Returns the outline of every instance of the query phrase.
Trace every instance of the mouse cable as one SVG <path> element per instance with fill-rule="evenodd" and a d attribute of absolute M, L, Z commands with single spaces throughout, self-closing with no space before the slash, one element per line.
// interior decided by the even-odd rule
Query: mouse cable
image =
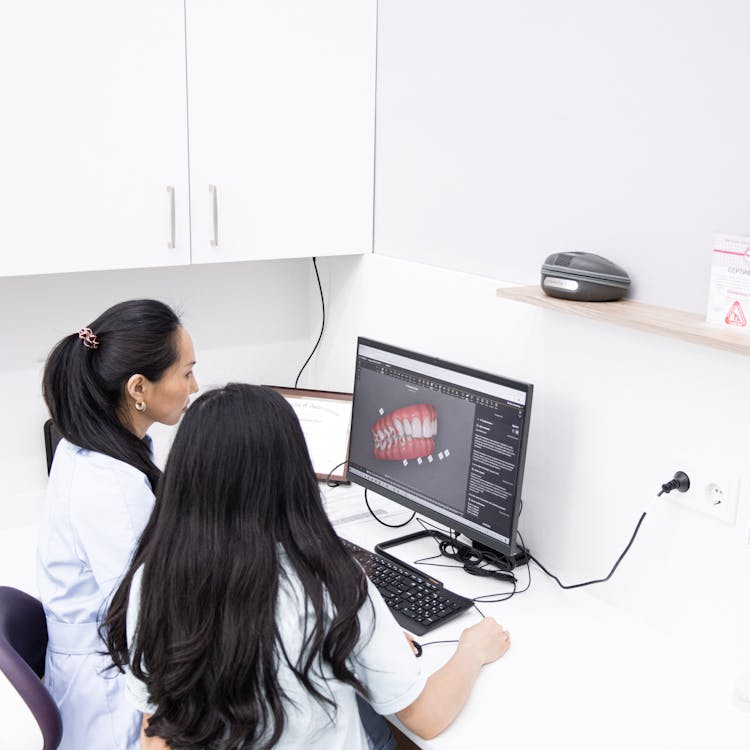
<path fill-rule="evenodd" d="M 528 554 L 525 557 L 525 564 L 527 575 L 527 580 L 526 585 L 522 588 L 518 590 L 516 581 L 513 584 L 513 590 L 510 592 L 501 592 L 494 594 L 481 595 L 473 599 L 472 602 L 489 603 L 498 603 L 506 601 L 516 595 L 526 592 L 531 587 L 531 575 L 530 560 Z M 521 543 L 521 549 L 526 549 L 524 541 L 520 531 L 516 531 Z"/>
<path fill-rule="evenodd" d="M 454 639 L 450 640 L 440 640 L 423 643 L 419 642 L 422 648 L 428 646 L 440 644 L 448 644 L 459 643 L 459 639 Z"/>
<path fill-rule="evenodd" d="M 500 603 L 509 600 L 518 593 L 520 593 L 517 589 L 517 585 L 515 581 L 511 582 L 507 582 L 512 584 L 512 590 L 507 592 L 500 592 L 482 595 L 472 598 L 471 600 L 475 608 L 479 611 L 478 607 L 476 605 L 477 602 L 484 604 Z"/>
<path fill-rule="evenodd" d="M 572 589 L 608 581 L 612 576 L 618 567 L 624 557 L 631 547 L 646 515 L 648 511 L 643 511 L 638 521 L 631 537 L 625 548 L 606 577 L 574 584 L 563 584 L 558 577 L 547 570 L 541 562 L 527 551 L 528 556 L 532 560 L 540 567 L 543 572 L 556 581 L 561 588 L 566 589 Z M 686 492 L 690 486 L 690 481 L 688 475 L 681 471 L 677 471 L 673 479 L 661 486 L 661 491 L 657 493 L 657 497 L 676 489 L 680 492 Z"/>
<path fill-rule="evenodd" d="M 455 539 L 458 539 L 458 533 L 448 527 L 442 527 L 438 526 L 434 523 L 423 518 L 418 518 L 418 523 L 422 526 L 423 530 L 432 534 L 433 538 L 437 541 L 439 541 L 432 532 L 441 533 Z"/>
<path fill-rule="evenodd" d="M 428 562 L 446 556 L 440 545 L 445 543 L 436 536 L 436 533 L 447 535 L 452 539 L 457 540 L 458 533 L 448 528 L 443 529 L 422 518 L 417 518 L 416 520 L 425 532 L 431 535 L 437 544 L 440 550 L 437 555 L 433 555 L 417 559 L 412 562 L 412 565 L 422 564 L 426 566 L 444 567 L 461 569 L 465 568 L 462 564 Z"/>
<path fill-rule="evenodd" d="M 507 575 L 507 571 L 502 568 L 504 561 L 498 558 L 492 553 L 476 551 L 483 558 L 474 564 L 467 564 L 462 556 L 450 550 L 451 543 L 432 534 L 433 538 L 438 545 L 439 551 L 437 555 L 423 557 L 413 561 L 413 565 L 420 564 L 426 566 L 441 567 L 461 569 L 470 575 L 492 577 L 495 572 L 488 566 L 494 564 L 500 568 L 499 575 Z M 517 589 L 517 584 L 515 578 L 511 581 L 505 581 L 513 586 L 511 591 L 500 592 L 482 595 L 472 599 L 472 603 L 497 603 L 505 601 L 511 598 L 516 594 L 525 592 L 530 586 L 530 571 L 527 558 L 526 564 L 529 578 L 526 585 L 522 590 Z M 457 547 L 461 544 L 458 540 L 459 533 L 449 528 L 443 529 L 438 527 L 422 518 L 416 518 L 422 529 L 429 533 L 436 532 L 448 535 Z M 441 557 L 447 557 L 453 560 L 459 560 L 459 564 L 430 562 Z M 478 607 L 474 604 L 475 608 L 484 617 Z M 469 551 L 474 549 L 468 546 Z"/>
<path fill-rule="evenodd" d="M 530 559 L 527 554 L 525 564 L 527 575 L 527 585 L 522 589 L 514 593 L 523 593 L 529 589 L 531 584 L 531 576 Z M 520 540 L 522 549 L 526 549 L 526 546 L 520 531 L 517 530 L 517 534 Z"/>
<path fill-rule="evenodd" d="M 325 305 L 323 291 L 316 260 L 316 257 L 312 257 L 312 262 L 314 267 L 320 294 L 322 313 L 322 322 L 319 336 L 310 354 L 298 373 L 294 382 L 294 387 L 297 387 L 301 375 L 307 365 L 317 349 L 323 335 L 326 317 L 325 314 Z"/>
<path fill-rule="evenodd" d="M 364 493 L 365 504 L 366 504 L 368 510 L 373 517 L 379 523 L 390 528 L 399 528 L 405 526 L 413 520 L 416 515 L 416 511 L 412 513 L 412 514 L 407 520 L 402 523 L 396 524 L 390 524 L 385 522 L 378 517 L 372 509 L 369 503 L 368 499 L 367 488 L 365 488 Z"/>
<path fill-rule="evenodd" d="M 417 519 L 424 531 L 431 535 L 437 544 L 440 552 L 436 555 L 422 558 L 414 564 L 441 557 L 445 557 L 458 562 L 458 564 L 434 563 L 423 562 L 426 564 L 438 567 L 447 567 L 460 568 L 471 575 L 489 577 L 495 577 L 506 580 L 513 576 L 509 559 L 505 556 L 488 549 L 480 549 L 460 541 L 458 532 L 451 529 L 441 529 L 433 524 L 429 524 L 421 518 Z"/>

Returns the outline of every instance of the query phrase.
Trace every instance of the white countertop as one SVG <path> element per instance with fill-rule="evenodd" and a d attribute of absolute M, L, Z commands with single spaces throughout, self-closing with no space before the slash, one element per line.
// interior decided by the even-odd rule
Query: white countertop
<path fill-rule="evenodd" d="M 478 605 L 485 615 L 493 616 L 512 632 L 513 646 L 501 660 L 484 668 L 463 712 L 442 735 L 428 742 L 409 735 L 426 750 L 450 750 L 470 746 L 568 750 L 636 748 L 640 750 L 703 750 L 707 747 L 734 750 L 750 747 L 750 712 L 741 709 L 733 694 L 737 676 L 711 661 L 711 643 L 705 640 L 698 622 L 685 622 L 684 637 L 672 641 L 584 590 L 564 591 L 532 564 L 530 589 L 506 602 Z M 401 529 L 388 529 L 368 517 L 360 488 L 344 486 L 326 491 L 330 500 L 338 505 L 334 515 L 345 522 L 337 527 L 341 535 L 369 549 L 381 541 L 420 529 L 416 521 Z M 36 594 L 35 573 L 36 524 L 0 529 L 0 582 Z M 423 569 L 455 591 L 468 596 L 508 591 L 509 585 L 473 577 L 457 569 L 429 567 Z M 26 722 L 6 684 L 0 679 L 0 715 L 16 715 L 19 733 L 14 736 L 13 748 L 38 747 L 38 734 L 29 715 Z M 420 642 L 457 638 L 462 629 L 479 620 L 477 610 L 470 610 L 430 634 L 419 638 Z M 436 553 L 435 541 L 425 539 L 390 550 L 408 562 Z M 427 646 L 422 657 L 424 670 L 434 671 L 452 654 L 453 644 Z M 371 494 L 373 506 L 379 511 L 389 510 L 388 522 L 407 518 L 409 513 Z M 524 588 L 528 575 L 525 568 L 518 569 L 519 588 Z"/>
<path fill-rule="evenodd" d="M 532 563 L 530 589 L 503 603 L 478 604 L 483 613 L 500 621 L 512 634 L 512 647 L 502 659 L 484 668 L 465 708 L 451 727 L 435 740 L 424 741 L 405 730 L 416 743 L 429 750 L 451 750 L 470 746 L 568 750 L 636 748 L 643 750 L 703 750 L 707 747 L 735 750 L 750 748 L 750 713 L 740 709 L 733 695 L 737 675 L 711 662 L 711 644 L 703 636 L 698 622 L 685 623 L 684 638 L 672 641 L 585 590 L 564 591 Z M 510 590 L 510 585 L 468 575 L 458 568 L 423 567 L 427 573 L 442 580 L 448 588 L 468 597 Z M 378 542 L 420 529 L 416 521 L 401 529 L 388 529 L 372 519 L 338 526 L 339 534 L 370 550 Z M 418 638 L 419 642 L 456 638 L 463 629 L 480 619 L 477 610 L 470 610 L 431 633 Z M 434 540 L 424 539 L 388 550 L 408 563 L 438 552 Z M 433 672 L 452 654 L 453 644 L 427 646 L 423 651 L 424 668 Z M 351 495 L 352 509 L 364 506 L 359 488 L 343 487 L 328 492 L 331 499 Z M 524 588 L 528 577 L 525 567 L 517 569 L 519 589 Z M 399 516 L 387 519 L 393 524 Z"/>

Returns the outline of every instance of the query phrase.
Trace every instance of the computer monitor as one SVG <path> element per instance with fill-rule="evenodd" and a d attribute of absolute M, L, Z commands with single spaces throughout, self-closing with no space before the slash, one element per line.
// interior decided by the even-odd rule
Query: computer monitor
<path fill-rule="evenodd" d="M 368 488 L 468 537 L 472 542 L 508 558 L 511 566 L 521 561 L 523 550 L 517 549 L 516 537 L 533 389 L 531 385 L 364 338 L 359 338 L 357 345 L 349 455 L 348 480 Z"/>

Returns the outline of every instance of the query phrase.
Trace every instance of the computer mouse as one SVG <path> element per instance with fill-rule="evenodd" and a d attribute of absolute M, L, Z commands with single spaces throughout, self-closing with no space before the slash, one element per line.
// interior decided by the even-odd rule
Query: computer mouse
<path fill-rule="evenodd" d="M 410 642 L 412 646 L 415 650 L 416 651 L 415 656 L 418 658 L 422 656 L 423 650 L 423 649 L 420 643 L 415 640 L 412 639 Z"/>

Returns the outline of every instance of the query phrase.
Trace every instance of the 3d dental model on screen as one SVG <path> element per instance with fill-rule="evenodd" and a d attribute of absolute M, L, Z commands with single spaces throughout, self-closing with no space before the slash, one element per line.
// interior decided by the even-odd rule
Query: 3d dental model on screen
<path fill-rule="evenodd" d="M 402 407 L 380 417 L 372 426 L 372 432 L 374 443 L 374 454 L 377 459 L 386 460 L 402 460 L 415 459 L 428 456 L 434 452 L 435 448 L 434 438 L 437 433 L 437 410 L 430 404 L 416 404 Z"/>

